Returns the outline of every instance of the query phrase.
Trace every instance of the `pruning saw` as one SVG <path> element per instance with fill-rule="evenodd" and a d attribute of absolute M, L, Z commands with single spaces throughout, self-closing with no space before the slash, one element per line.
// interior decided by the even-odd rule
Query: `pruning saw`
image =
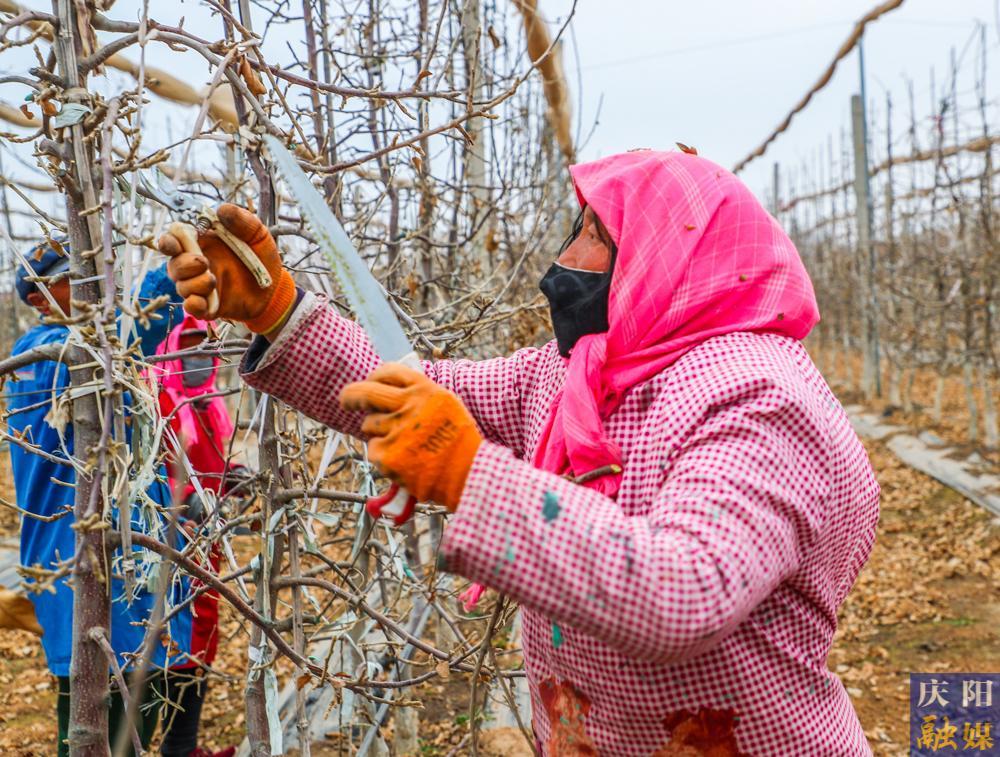
<path fill-rule="evenodd" d="M 344 295 L 350 304 L 380 358 L 384 361 L 397 362 L 422 372 L 422 365 L 391 307 L 384 290 L 373 275 L 336 217 L 285 146 L 272 135 L 264 135 L 263 140 L 270 158 L 284 180 L 293 199 L 297 201 L 301 214 L 327 259 Z M 399 526 L 411 517 L 417 500 L 405 489 L 394 483 L 385 494 L 368 499 L 365 510 L 374 518 L 387 515 Z"/>

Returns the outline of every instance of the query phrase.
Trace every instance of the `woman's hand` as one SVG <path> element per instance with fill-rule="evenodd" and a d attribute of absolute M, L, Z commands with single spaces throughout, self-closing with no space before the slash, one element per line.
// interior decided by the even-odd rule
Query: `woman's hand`
<path fill-rule="evenodd" d="M 195 241 L 182 224 L 173 223 L 157 243 L 160 251 L 170 258 L 167 271 L 184 300 L 184 310 L 196 317 L 206 319 L 219 318 L 244 322 L 252 332 L 265 333 L 275 330 L 286 318 L 295 300 L 295 284 L 283 265 L 275 241 L 261 220 L 247 209 L 226 203 L 218 207 L 217 214 L 219 221 L 234 235 L 245 242 L 259 258 L 270 275 L 272 283 L 267 287 L 261 287 L 252 273 L 214 231 L 200 233 Z M 217 294 L 218 303 L 213 302 L 212 292 Z"/>
<path fill-rule="evenodd" d="M 368 412 L 360 430 L 369 437 L 369 458 L 384 474 L 407 489 L 419 501 L 434 501 L 453 511 L 457 508 L 471 465 L 482 440 L 473 418 L 457 396 L 436 384 L 421 373 L 396 363 L 387 363 L 380 366 L 364 381 L 346 385 L 340 395 L 341 405 L 348 410 Z"/>

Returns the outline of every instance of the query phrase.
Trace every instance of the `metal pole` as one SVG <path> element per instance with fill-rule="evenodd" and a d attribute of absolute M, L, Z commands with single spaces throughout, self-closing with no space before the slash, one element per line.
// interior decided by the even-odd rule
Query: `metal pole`
<path fill-rule="evenodd" d="M 875 249 L 872 243 L 873 231 L 873 205 L 870 187 L 870 172 L 869 168 L 864 51 L 863 38 L 858 43 L 859 63 L 860 95 L 852 96 L 852 119 L 855 159 L 855 189 L 857 201 L 857 209 L 859 253 L 867 292 L 865 347 L 863 379 L 863 388 L 867 396 L 881 396 L 880 352 L 878 330 L 878 305 Z"/>
<path fill-rule="evenodd" d="M 772 215 L 777 219 L 779 218 L 780 210 L 780 167 L 777 161 L 773 165 L 772 188 L 772 194 L 771 198 L 772 204 Z"/>

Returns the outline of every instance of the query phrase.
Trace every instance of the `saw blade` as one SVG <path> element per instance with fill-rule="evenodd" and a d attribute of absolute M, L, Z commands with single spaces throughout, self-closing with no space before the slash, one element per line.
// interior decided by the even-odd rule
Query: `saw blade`
<path fill-rule="evenodd" d="M 359 322 L 366 332 L 380 358 L 386 361 L 402 361 L 413 353 L 413 349 L 388 301 L 386 292 L 375 278 L 347 235 L 341 224 L 286 147 L 272 135 L 265 135 L 263 139 L 270 157 L 282 176 L 292 197 L 298 202 L 300 211 L 321 250 L 325 254 L 344 295 L 350 304 Z"/>

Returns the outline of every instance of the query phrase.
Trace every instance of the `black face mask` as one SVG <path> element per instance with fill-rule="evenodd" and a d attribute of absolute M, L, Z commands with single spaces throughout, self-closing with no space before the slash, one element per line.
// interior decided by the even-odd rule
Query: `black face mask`
<path fill-rule="evenodd" d="M 580 337 L 590 334 L 602 333 L 608 330 L 608 306 L 613 264 L 613 260 L 608 272 L 600 273 L 567 268 L 555 262 L 540 281 L 540 289 L 549 301 L 553 328 L 560 354 L 564 357 L 568 356 Z"/>
<path fill-rule="evenodd" d="M 212 376 L 215 366 L 215 358 L 211 356 L 199 356 L 194 355 L 181 358 L 182 366 L 182 380 L 185 387 L 189 389 L 197 388 L 203 386 Z"/>

